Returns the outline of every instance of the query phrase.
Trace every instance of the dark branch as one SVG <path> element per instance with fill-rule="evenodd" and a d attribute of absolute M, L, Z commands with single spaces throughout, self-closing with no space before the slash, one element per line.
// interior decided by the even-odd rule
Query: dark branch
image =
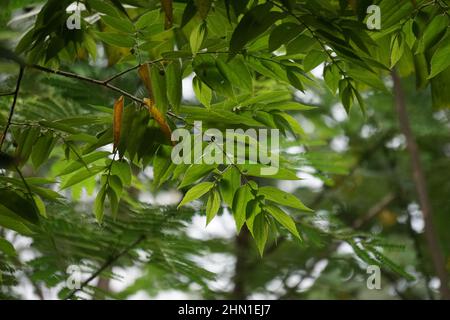
<path fill-rule="evenodd" d="M 76 293 L 80 291 L 86 286 L 93 280 L 97 277 L 105 270 L 111 266 L 120 258 L 126 254 L 146 238 L 146 237 L 147 236 L 143 235 L 139 237 L 136 240 L 126 247 L 116 255 L 105 261 L 105 263 L 87 279 L 82 283 L 81 283 L 80 287 L 71 291 L 63 300 L 67 300 L 73 298 Z"/>
<path fill-rule="evenodd" d="M 8 131 L 11 124 L 12 118 L 13 117 L 19 91 L 23 75 L 24 69 L 21 65 L 16 85 L 16 88 L 13 94 L 14 96 L 12 104 L 10 108 L 10 110 L 7 122 L 0 140 L 0 151 L 2 148 Z"/>
<path fill-rule="evenodd" d="M 10 96 L 15 94 L 15 91 L 11 92 L 5 93 L 0 93 L 0 97 L 5 96 Z"/>

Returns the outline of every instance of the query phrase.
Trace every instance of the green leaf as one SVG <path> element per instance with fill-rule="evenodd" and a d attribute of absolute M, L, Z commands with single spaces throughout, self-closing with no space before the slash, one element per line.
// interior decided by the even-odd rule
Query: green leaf
<path fill-rule="evenodd" d="M 303 136 L 305 135 L 304 131 L 298 122 L 294 117 L 287 113 L 283 112 L 276 112 L 275 114 L 279 116 L 284 119 L 289 126 L 291 130 L 295 135 L 299 136 Z"/>
<path fill-rule="evenodd" d="M 131 184 L 132 176 L 130 164 L 124 159 L 114 161 L 111 167 L 111 174 L 113 175 L 117 175 L 120 179 L 122 182 L 124 186 L 128 186 Z"/>
<path fill-rule="evenodd" d="M 46 207 L 44 203 L 41 198 L 37 195 L 33 195 L 33 197 L 36 207 L 37 208 L 39 213 L 42 217 L 47 218 Z"/>
<path fill-rule="evenodd" d="M 300 240 L 301 238 L 296 227 L 294 220 L 288 215 L 279 208 L 275 206 L 270 205 L 266 205 L 265 208 L 270 215 L 275 218 L 275 220 L 283 226 L 291 233 L 296 237 Z"/>
<path fill-rule="evenodd" d="M 208 225 L 211 220 L 215 217 L 220 207 L 221 202 L 220 201 L 220 197 L 219 192 L 215 189 L 209 193 L 209 195 L 206 207 L 206 214 L 207 218 L 206 225 Z"/>
<path fill-rule="evenodd" d="M 67 165 L 56 173 L 57 176 L 61 176 L 69 174 L 96 161 L 100 159 L 106 159 L 110 153 L 109 152 L 101 151 L 97 151 L 92 153 L 75 160 L 72 161 Z"/>
<path fill-rule="evenodd" d="M 247 92 L 252 92 L 252 84 L 253 80 L 251 75 L 249 71 L 244 63 L 242 58 L 236 58 L 231 61 L 227 62 L 219 57 L 216 61 L 216 64 L 221 73 L 225 76 L 232 85 L 241 89 Z"/>
<path fill-rule="evenodd" d="M 131 33 L 130 34 L 135 32 L 134 27 L 134 25 L 126 18 L 119 18 L 105 15 L 101 17 L 102 21 L 109 26 L 119 31 L 127 33 Z"/>
<path fill-rule="evenodd" d="M 327 60 L 328 56 L 325 51 L 317 50 L 311 50 L 306 56 L 303 62 L 303 66 L 305 71 L 307 72 L 312 70 L 316 67 L 323 62 Z"/>
<path fill-rule="evenodd" d="M 303 27 L 296 23 L 291 22 L 287 22 L 279 25 L 274 28 L 271 33 L 269 39 L 269 51 L 274 51 L 280 47 L 281 45 L 286 44 L 290 41 L 296 37 L 303 31 Z"/>
<path fill-rule="evenodd" d="M 264 213 L 263 213 L 256 215 L 254 219 L 252 224 L 253 228 L 250 230 L 257 245 L 258 250 L 261 256 L 263 256 L 265 245 L 267 241 L 269 229 L 268 226 Z"/>
<path fill-rule="evenodd" d="M 47 134 L 41 135 L 37 140 L 33 148 L 32 152 L 31 157 L 33 164 L 36 170 L 37 169 L 47 160 L 54 146 L 55 140 L 52 134 L 48 133 Z"/>
<path fill-rule="evenodd" d="M 33 147 L 35 144 L 40 134 L 40 129 L 36 127 L 33 127 L 26 129 L 22 134 L 21 140 L 22 141 L 18 142 L 17 152 L 17 156 L 22 164 L 26 163 L 31 154 Z"/>
<path fill-rule="evenodd" d="M 94 32 L 97 38 L 106 43 L 113 46 L 119 47 L 130 48 L 134 47 L 135 43 L 135 39 L 130 35 L 122 34 L 123 33 L 109 32 Z"/>
<path fill-rule="evenodd" d="M 163 146 L 161 145 L 157 151 L 153 159 L 153 170 L 154 176 L 153 180 L 155 185 L 158 186 L 162 184 L 164 182 L 160 180 L 168 169 L 171 163 L 170 159 L 170 147 L 168 146 Z"/>
<path fill-rule="evenodd" d="M 104 1 L 96 0 L 88 0 L 89 5 L 94 9 L 99 12 L 103 13 L 110 16 L 117 17 L 119 18 L 120 16 L 119 12 L 112 6 L 108 3 Z"/>
<path fill-rule="evenodd" d="M 100 223 L 103 221 L 104 211 L 104 203 L 106 195 L 106 191 L 105 186 L 102 186 L 102 187 L 98 193 L 94 202 L 94 212 L 97 222 Z"/>
<path fill-rule="evenodd" d="M 192 63 L 194 71 L 196 75 L 200 80 L 208 85 L 212 89 L 218 93 L 225 96 L 233 96 L 231 84 L 228 79 L 224 76 L 218 68 L 216 64 L 215 60 L 212 56 L 208 55 L 197 55 Z"/>
<path fill-rule="evenodd" d="M 0 204 L 9 210 L 16 215 L 29 222 L 33 224 L 39 224 L 39 214 L 36 210 L 35 204 L 33 200 L 29 197 L 17 190 L 4 189 L 0 189 Z"/>
<path fill-rule="evenodd" d="M 391 68 L 394 67 L 401 58 L 403 55 L 405 42 L 404 44 L 404 36 L 402 32 L 400 32 L 396 34 L 392 40 L 391 45 Z"/>
<path fill-rule="evenodd" d="M 67 180 L 60 186 L 60 190 L 62 190 L 77 184 L 97 174 L 106 168 L 103 166 L 94 166 L 89 168 L 89 170 L 85 168 L 80 170 L 76 172 Z"/>
<path fill-rule="evenodd" d="M 196 76 L 196 77 L 193 78 L 193 89 L 196 96 L 200 103 L 207 107 L 210 107 L 211 103 L 212 95 L 212 90 Z"/>
<path fill-rule="evenodd" d="M 7 255 L 8 255 L 12 257 L 18 256 L 17 255 L 16 251 L 11 243 L 6 240 L 2 238 L 0 238 L 0 251 L 1 251 Z"/>
<path fill-rule="evenodd" d="M 278 172 L 271 174 L 264 174 L 264 170 L 272 171 L 270 166 L 259 164 L 243 164 L 238 166 L 243 173 L 250 176 L 274 179 L 289 180 L 300 180 L 296 175 L 296 173 L 288 169 L 284 168 L 278 168 Z"/>
<path fill-rule="evenodd" d="M 139 18 L 135 24 L 135 27 L 140 30 L 143 29 L 148 28 L 149 26 L 158 22 L 158 18 L 160 14 L 159 10 L 154 10 L 147 12 L 141 16 Z"/>
<path fill-rule="evenodd" d="M 166 75 L 165 70 L 159 68 L 155 65 L 150 65 L 150 75 L 152 91 L 156 108 L 162 113 L 165 114 L 168 108 L 168 103 L 166 89 Z"/>
<path fill-rule="evenodd" d="M 441 40 L 446 33 L 448 28 L 449 23 L 449 19 L 447 15 L 438 15 L 432 19 L 427 25 L 422 37 L 419 41 L 416 49 L 416 53 L 423 53 L 427 51 L 427 50 L 431 48 Z"/>
<path fill-rule="evenodd" d="M 182 96 L 182 78 L 181 65 L 179 60 L 174 60 L 167 66 L 166 71 L 167 90 L 167 94 L 168 100 L 170 104 L 174 111 L 178 113 L 181 102 Z"/>
<path fill-rule="evenodd" d="M 75 128 L 68 126 L 60 122 L 56 121 L 48 121 L 42 120 L 44 121 L 39 121 L 39 125 L 47 128 L 54 129 L 58 131 L 66 132 L 68 133 L 75 134 L 80 133 Z"/>
<path fill-rule="evenodd" d="M 228 206 L 228 207 L 232 207 L 233 203 L 233 199 L 236 191 L 237 191 L 241 184 L 241 177 L 239 172 L 234 166 L 230 166 L 225 172 L 222 176 L 222 178 L 220 181 L 220 189 L 222 197 L 224 201 Z"/>
<path fill-rule="evenodd" d="M 313 106 L 305 105 L 300 103 L 288 101 L 284 102 L 279 102 L 260 105 L 258 105 L 258 108 L 263 109 L 269 111 L 273 110 L 286 111 L 304 111 L 317 109 L 317 107 Z"/>
<path fill-rule="evenodd" d="M 281 190 L 275 187 L 269 186 L 265 186 L 258 189 L 258 195 L 263 195 L 266 199 L 279 204 L 290 207 L 298 209 L 303 211 L 314 212 L 310 208 L 306 207 L 297 197 L 291 194 Z"/>
<path fill-rule="evenodd" d="M 285 16 L 279 12 L 271 11 L 273 5 L 269 3 L 264 3 L 254 7 L 245 14 L 233 32 L 230 42 L 230 57 L 232 57 L 242 50 L 247 43 L 253 40 L 263 33 L 279 19 Z"/>
<path fill-rule="evenodd" d="M 206 21 L 202 23 L 197 25 L 193 30 L 190 35 L 190 42 L 191 50 L 194 56 L 195 56 L 202 47 L 202 45 L 207 35 L 207 28 Z"/>
<path fill-rule="evenodd" d="M 118 211 L 119 203 L 119 198 L 114 189 L 110 188 L 108 188 L 106 193 L 110 203 L 113 219 L 116 219 Z"/>
<path fill-rule="evenodd" d="M 212 182 L 202 182 L 189 189 L 182 200 L 178 206 L 178 208 L 190 202 L 199 198 L 205 194 L 214 187 L 214 183 Z"/>
<path fill-rule="evenodd" d="M 19 233 L 20 234 L 28 236 L 33 234 L 33 232 L 23 223 L 9 216 L 4 215 L 3 212 L 6 208 L 4 208 L 1 204 L 0 207 L 0 226 L 1 226 L 7 229 L 13 230 Z"/>
<path fill-rule="evenodd" d="M 244 224 L 246 220 L 246 210 L 248 202 L 254 198 L 251 187 L 247 183 L 238 189 L 234 195 L 232 209 L 236 225 L 237 231 L 239 232 Z"/>
<path fill-rule="evenodd" d="M 431 73 L 428 79 L 434 78 L 435 76 L 439 74 L 443 71 L 450 66 L 450 32 L 447 32 L 447 36 L 442 39 L 437 49 L 433 55 L 431 61 Z"/>
<path fill-rule="evenodd" d="M 200 179 L 206 176 L 206 175 L 217 167 L 217 165 L 192 164 L 189 167 L 186 171 L 185 175 L 184 175 L 183 179 L 178 187 L 179 189 L 187 186 L 194 183 Z"/>

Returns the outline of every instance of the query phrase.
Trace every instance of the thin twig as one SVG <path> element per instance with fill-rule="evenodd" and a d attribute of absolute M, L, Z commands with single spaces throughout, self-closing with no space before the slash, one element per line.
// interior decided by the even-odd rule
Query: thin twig
<path fill-rule="evenodd" d="M 2 149 L 4 141 L 5 141 L 7 133 L 11 124 L 12 118 L 13 117 L 19 91 L 21 82 L 23 76 L 24 68 L 25 67 L 21 66 L 20 69 L 16 85 L 16 88 L 14 92 L 14 96 L 12 104 L 10 108 L 10 110 L 7 122 L 0 140 L 0 150 Z"/>
<path fill-rule="evenodd" d="M 80 287 L 73 290 L 63 299 L 66 300 L 73 298 L 76 293 L 80 291 L 105 270 L 109 267 L 120 258 L 126 254 L 146 238 L 145 234 L 140 236 L 133 242 L 116 255 L 105 261 L 105 263 L 87 279 L 82 283 L 81 283 Z"/>
<path fill-rule="evenodd" d="M 0 93 L 0 97 L 5 96 L 10 96 L 15 94 L 15 91 L 11 92 L 5 93 Z"/>
<path fill-rule="evenodd" d="M 168 59 L 164 58 L 161 58 L 159 59 L 158 59 L 141 63 L 138 64 L 122 71 L 116 74 L 105 80 L 103 80 L 103 83 L 106 84 L 122 76 L 127 73 L 137 69 L 143 65 L 148 64 L 153 64 L 161 62 Z"/>
<path fill-rule="evenodd" d="M 109 83 L 111 78 L 106 80 L 100 80 L 87 77 L 77 74 L 70 72 L 59 70 L 51 69 L 43 66 L 37 65 L 29 65 L 31 68 L 42 71 L 48 73 L 66 77 L 81 80 L 90 83 L 105 87 L 109 89 L 117 92 L 140 104 L 141 106 L 145 104 L 144 100 L 137 97 L 128 92 Z M 168 110 L 167 115 L 174 117 L 181 120 L 186 121 L 183 118 Z M 134 66 L 134 67 L 126 70 L 124 70 L 128 72 L 140 66 Z M 121 73 L 112 78 L 116 78 L 122 74 L 126 73 L 125 71 Z"/>

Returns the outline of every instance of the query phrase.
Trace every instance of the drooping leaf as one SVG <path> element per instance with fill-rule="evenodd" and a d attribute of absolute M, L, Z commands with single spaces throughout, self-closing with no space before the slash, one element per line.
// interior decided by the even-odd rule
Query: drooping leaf
<path fill-rule="evenodd" d="M 246 219 L 246 210 L 248 202 L 254 198 L 251 187 L 247 183 L 238 189 L 235 193 L 233 200 L 232 210 L 236 225 L 237 231 L 239 232 L 244 224 Z"/>
<path fill-rule="evenodd" d="M 266 31 L 277 20 L 284 16 L 279 12 L 271 11 L 273 5 L 269 3 L 264 3 L 254 7 L 245 14 L 233 32 L 230 42 L 230 57 L 232 57 L 242 50 L 247 43 L 253 40 Z"/>
<path fill-rule="evenodd" d="M 207 34 L 207 29 L 206 22 L 199 24 L 195 27 L 191 33 L 190 38 L 190 43 L 192 54 L 195 56 L 201 48 L 203 43 L 206 38 Z"/>
<path fill-rule="evenodd" d="M 239 172 L 234 166 L 230 166 L 225 172 L 222 176 L 222 178 L 220 181 L 220 189 L 222 197 L 225 203 L 231 208 L 233 204 L 233 200 L 235 193 L 241 185 L 241 177 Z"/>
<path fill-rule="evenodd" d="M 182 93 L 182 80 L 181 65 L 178 60 L 174 60 L 168 65 L 166 69 L 167 91 L 167 97 L 169 102 L 171 106 L 175 112 L 179 112 L 179 108 L 181 103 Z"/>
<path fill-rule="evenodd" d="M 276 206 L 270 205 L 266 205 L 265 208 L 270 215 L 279 223 L 286 228 L 289 232 L 293 234 L 296 238 L 301 239 L 301 238 L 296 227 L 295 223 L 292 218 Z"/>
<path fill-rule="evenodd" d="M 161 112 L 150 99 L 144 98 L 144 101 L 148 108 L 149 112 L 155 120 L 159 125 L 161 130 L 166 138 L 170 141 L 171 141 L 171 135 L 172 133 L 170 128 L 163 113 L 161 113 Z"/>
<path fill-rule="evenodd" d="M 304 211 L 312 212 L 312 210 L 304 205 L 298 198 L 290 193 L 281 190 L 275 187 L 269 186 L 265 186 L 258 189 L 258 194 L 263 195 L 266 199 L 284 206 L 286 206 L 298 209 Z"/>
<path fill-rule="evenodd" d="M 116 150 L 118 146 L 120 141 L 121 133 L 122 117 L 124 105 L 124 100 L 123 96 L 120 96 L 118 100 L 115 101 L 113 109 L 113 138 L 114 140 L 113 145 L 113 149 Z"/>
<path fill-rule="evenodd" d="M 209 194 L 209 195 L 206 207 L 206 213 L 207 219 L 206 224 L 207 226 L 210 222 L 216 215 L 220 207 L 220 196 L 218 191 L 214 189 Z"/>
<path fill-rule="evenodd" d="M 212 182 L 202 182 L 189 189 L 182 200 L 178 206 L 178 208 L 190 202 L 199 198 L 205 194 L 214 187 L 214 183 Z"/>

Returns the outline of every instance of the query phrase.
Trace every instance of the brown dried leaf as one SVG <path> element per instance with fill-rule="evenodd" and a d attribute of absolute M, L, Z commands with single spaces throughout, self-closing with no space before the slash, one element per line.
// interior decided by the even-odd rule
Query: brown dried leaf
<path fill-rule="evenodd" d="M 119 143 L 121 131 L 122 117 L 124 105 L 124 97 L 120 96 L 118 100 L 116 100 L 114 104 L 113 115 L 113 131 L 114 145 L 113 150 L 115 151 Z"/>

